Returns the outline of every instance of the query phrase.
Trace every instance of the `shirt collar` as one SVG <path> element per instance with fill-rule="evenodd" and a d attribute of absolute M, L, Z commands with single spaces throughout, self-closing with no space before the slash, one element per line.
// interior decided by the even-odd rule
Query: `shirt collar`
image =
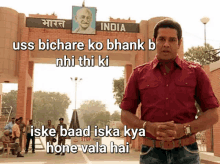
<path fill-rule="evenodd" d="M 182 70 L 182 64 L 181 60 L 178 55 L 177 55 L 174 61 Z M 156 55 L 152 62 L 153 66 L 152 69 L 157 68 L 155 67 L 159 64 L 159 60 L 157 59 L 157 55 Z"/>

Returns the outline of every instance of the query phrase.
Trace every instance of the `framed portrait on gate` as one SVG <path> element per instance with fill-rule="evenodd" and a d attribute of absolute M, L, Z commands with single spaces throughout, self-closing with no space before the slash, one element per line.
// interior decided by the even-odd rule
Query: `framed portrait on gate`
<path fill-rule="evenodd" d="M 85 34 L 96 34 L 96 8 L 94 7 L 86 7 L 72 6 L 72 33 Z"/>

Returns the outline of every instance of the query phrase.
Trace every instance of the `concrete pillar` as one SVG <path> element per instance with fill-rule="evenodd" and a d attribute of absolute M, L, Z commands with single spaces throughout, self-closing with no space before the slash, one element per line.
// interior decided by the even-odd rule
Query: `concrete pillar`
<path fill-rule="evenodd" d="M 212 142 L 211 133 L 212 129 L 207 129 L 206 132 L 206 136 L 205 134 L 206 138 L 206 151 L 208 152 L 212 152 Z"/>
<path fill-rule="evenodd" d="M 27 50 L 25 51 L 20 51 L 19 68 L 18 86 L 17 104 L 17 110 L 16 117 L 23 117 L 24 122 L 26 119 L 26 108 L 27 88 L 28 70 L 29 55 L 29 51 Z M 28 28 L 24 28 L 22 31 L 22 35 L 21 40 L 27 42 L 28 42 Z"/>
<path fill-rule="evenodd" d="M 131 64 L 127 64 L 126 66 L 125 64 L 125 81 L 127 85 L 127 83 L 128 81 L 132 72 L 132 65 Z M 126 85 L 124 86 L 126 87 Z"/>
<path fill-rule="evenodd" d="M 33 105 L 33 76 L 34 66 L 34 62 L 30 61 L 29 60 L 28 70 L 28 74 L 30 77 L 32 82 L 32 86 L 29 86 L 27 89 L 27 98 L 26 113 L 26 122 L 27 124 L 29 120 L 32 119 L 33 107 L 32 109 Z"/>
<path fill-rule="evenodd" d="M 17 110 L 16 117 L 23 117 L 24 123 L 26 123 L 26 114 L 27 96 L 28 78 L 28 73 L 29 55 L 29 50 L 25 50 L 27 51 L 20 51 L 19 60 L 18 82 L 18 86 L 17 103 Z M 21 42 L 28 42 L 28 37 L 29 29 L 25 27 L 25 28 L 22 29 L 21 34 Z M 25 146 L 26 137 L 27 136 L 23 135 L 22 147 L 21 149 L 23 150 Z"/>
<path fill-rule="evenodd" d="M 32 108 L 33 104 L 32 106 L 33 100 L 32 87 L 28 87 L 27 90 L 27 98 L 26 113 L 26 125 L 31 118 L 32 120 Z"/>
<path fill-rule="evenodd" d="M 2 90 L 2 84 L 0 84 L 0 117 L 2 113 L 2 93 L 3 95 Z"/>
<path fill-rule="evenodd" d="M 178 51 L 178 54 L 181 59 L 183 59 L 184 55 L 184 50 L 183 47 L 184 49 L 183 45 L 183 41 L 184 41 L 182 37 L 182 42 Z"/>
<path fill-rule="evenodd" d="M 145 48 L 144 55 L 144 62 L 148 62 L 149 61 L 148 50 L 148 43 L 149 45 L 148 40 L 148 21 L 146 20 L 142 20 L 139 25 L 140 33 L 144 38 L 144 43 L 145 41 L 144 48 Z"/>

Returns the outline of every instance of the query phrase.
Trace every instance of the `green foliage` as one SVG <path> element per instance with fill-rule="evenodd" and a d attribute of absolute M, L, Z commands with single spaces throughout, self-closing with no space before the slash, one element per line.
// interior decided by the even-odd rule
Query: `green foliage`
<path fill-rule="evenodd" d="M 123 98 L 124 90 L 124 78 L 121 77 L 121 78 L 117 80 L 118 79 L 114 79 L 113 82 L 113 86 L 114 90 L 113 88 L 114 97 L 116 100 L 114 104 L 116 104 L 120 105 L 121 102 Z"/>
<path fill-rule="evenodd" d="M 78 110 L 78 114 L 79 118 L 80 126 L 81 127 L 83 128 L 88 126 L 89 125 L 92 127 L 90 128 L 94 128 L 95 125 L 99 127 L 99 128 L 103 127 L 102 128 L 109 124 L 110 118 L 110 112 L 106 110 L 106 107 L 104 103 L 103 105 L 101 101 L 89 100 L 88 100 L 83 102 Z M 84 121 L 83 126 L 81 126 L 82 122 L 83 121 Z"/>
<path fill-rule="evenodd" d="M 63 116 L 65 123 L 68 123 L 68 117 L 66 113 L 66 110 L 71 102 L 67 95 L 58 93 L 56 92 L 46 92 L 38 91 L 34 93 L 33 100 L 33 120 L 42 122 L 42 123 L 46 124 L 48 119 L 52 120 L 52 124 L 56 124 L 59 123 L 58 119 Z M 3 105 L 3 107 L 8 107 L 12 106 L 13 108 L 12 116 L 16 117 L 17 97 L 17 91 L 12 90 L 8 93 L 3 93 L 2 101 Z"/>
<path fill-rule="evenodd" d="M 218 51 L 213 51 L 213 49 L 214 49 L 210 44 L 206 44 L 206 48 L 205 46 L 192 47 L 187 50 L 184 55 L 184 59 L 188 61 L 193 61 L 198 63 L 202 65 L 206 65 L 219 60 L 220 58 L 220 57 L 217 52 Z M 210 51 L 211 49 L 212 51 Z"/>
<path fill-rule="evenodd" d="M 11 117 L 15 117 L 16 116 L 17 106 L 17 90 L 13 90 L 7 93 L 3 93 L 2 100 L 2 107 L 8 107 L 12 106 L 12 110 Z"/>
<path fill-rule="evenodd" d="M 65 118 L 64 121 L 64 123 L 69 123 L 69 120 L 67 120 L 66 110 L 69 106 L 71 102 L 69 98 L 66 94 L 62 94 L 57 92 L 46 92 L 38 91 L 34 93 L 33 108 L 33 119 L 41 122 L 45 124 L 47 124 L 47 120 L 51 120 L 53 125 L 59 123 L 59 118 L 61 117 Z"/>
<path fill-rule="evenodd" d="M 121 121 L 121 116 L 119 111 L 114 111 L 114 112 L 111 116 L 110 120 L 113 121 Z"/>

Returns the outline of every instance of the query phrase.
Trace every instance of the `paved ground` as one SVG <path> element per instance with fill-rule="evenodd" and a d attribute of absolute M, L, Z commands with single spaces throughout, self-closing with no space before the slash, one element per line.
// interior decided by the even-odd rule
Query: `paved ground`
<path fill-rule="evenodd" d="M 102 144 L 106 144 L 108 152 L 105 154 L 98 153 L 100 154 L 98 154 L 82 153 L 80 147 L 78 153 L 75 154 L 71 153 L 68 154 L 67 152 L 65 156 L 58 156 L 54 154 L 48 154 L 47 155 L 46 150 L 39 150 L 34 154 L 30 153 L 26 154 L 24 154 L 25 158 L 13 158 L 13 156 L 10 156 L 10 158 L 0 158 L 0 163 L 19 164 L 71 164 L 100 164 L 104 163 L 109 164 L 118 164 L 116 163 L 125 164 L 139 164 L 139 152 L 134 151 L 130 149 L 130 153 L 126 154 L 111 154 L 109 150 L 110 146 L 110 141 L 114 141 L 114 143 L 118 145 L 123 144 L 123 140 L 121 139 L 115 138 L 105 137 L 103 138 L 102 139 Z M 201 152 L 200 155 L 201 160 L 201 164 L 215 164 L 220 163 L 220 157 L 216 157 L 212 154 L 214 153 Z M 43 138 L 42 142 L 46 145 L 45 138 Z M 67 140 L 66 144 L 70 144 L 70 140 Z"/>

